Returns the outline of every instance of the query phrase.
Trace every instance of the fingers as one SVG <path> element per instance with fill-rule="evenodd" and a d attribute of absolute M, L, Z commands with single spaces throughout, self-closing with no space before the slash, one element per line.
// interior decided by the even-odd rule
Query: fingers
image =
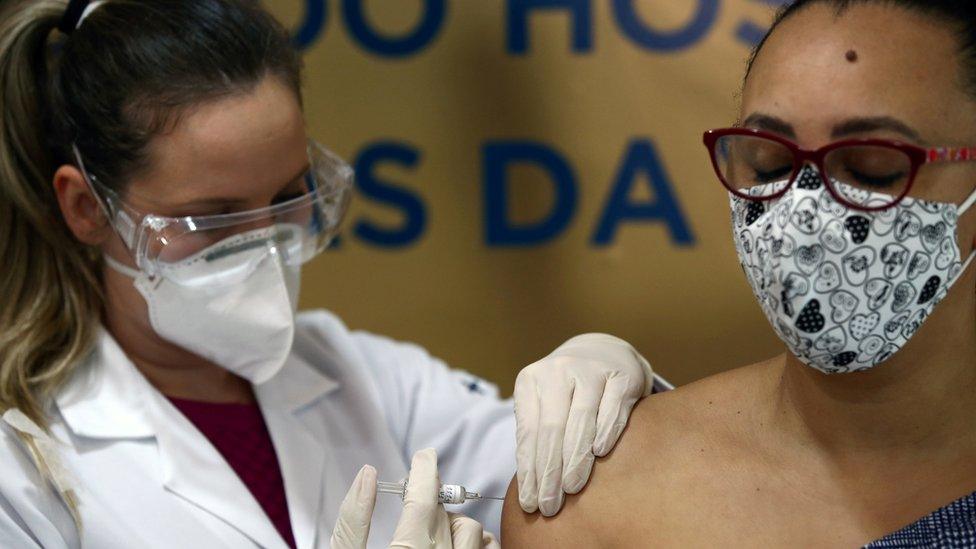
<path fill-rule="evenodd" d="M 404 516 L 408 515 L 408 508 L 425 509 L 433 508 L 438 505 L 438 496 L 440 484 L 438 476 L 436 451 L 432 449 L 426 449 L 417 452 L 413 455 L 404 497 Z"/>
<path fill-rule="evenodd" d="M 643 380 L 636 381 L 625 375 L 614 375 L 607 381 L 602 397 L 596 422 L 596 435 L 593 446 L 593 452 L 595 456 L 600 457 L 606 456 L 616 444 L 627 423 L 631 410 L 643 392 Z"/>
<path fill-rule="evenodd" d="M 604 384 L 594 377 L 586 383 L 577 383 L 574 390 L 563 443 L 563 461 L 562 490 L 568 494 L 575 494 L 582 490 L 590 476 L 595 458 L 593 452 L 594 442 L 597 432 L 597 419 L 598 411 L 604 391 Z"/>
<path fill-rule="evenodd" d="M 517 462 L 517 477 L 520 507 L 527 513 L 534 513 L 538 508 L 538 481 L 535 466 L 540 409 L 536 383 L 532 376 L 520 374 L 516 381 L 514 397 L 517 426 L 516 436 L 517 440 L 516 458 Z"/>
<path fill-rule="evenodd" d="M 446 513 L 438 501 L 440 483 L 437 471 L 437 457 L 434 449 L 426 449 L 416 453 L 413 457 L 407 483 L 402 514 L 395 530 L 390 548 L 403 548 L 441 546 L 449 547 L 451 534 Z"/>
<path fill-rule="evenodd" d="M 450 524 L 453 546 L 454 549 L 482 549 L 484 543 L 483 536 L 484 538 L 483 526 L 477 521 L 464 515 L 452 513 L 448 513 L 450 520 Z"/>
<path fill-rule="evenodd" d="M 339 515 L 332 534 L 331 545 L 332 549 L 365 549 L 369 533 L 371 518 L 375 504 L 376 490 L 376 471 L 371 465 L 365 465 L 358 473 L 340 506 Z"/>
<path fill-rule="evenodd" d="M 517 426 L 517 477 L 520 505 L 525 512 L 531 513 L 538 509 L 547 517 L 556 514 L 562 506 L 565 493 L 577 493 L 584 487 L 591 473 L 595 457 L 608 454 L 617 442 L 635 403 L 652 385 L 653 375 L 649 364 L 627 342 L 605 334 L 585 334 L 571 339 L 545 358 L 527 367 L 516 380 L 515 399 Z"/>
<path fill-rule="evenodd" d="M 538 431 L 536 458 L 536 474 L 538 478 L 538 507 L 544 516 L 554 516 L 562 506 L 564 495 L 562 488 L 563 454 L 563 447 L 570 406 L 573 396 L 573 382 L 569 379 L 554 381 L 540 397 L 540 425 Z"/>

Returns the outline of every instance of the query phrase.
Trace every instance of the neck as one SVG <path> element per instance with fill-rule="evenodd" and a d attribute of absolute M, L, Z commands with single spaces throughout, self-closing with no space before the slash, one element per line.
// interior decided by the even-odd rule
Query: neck
<path fill-rule="evenodd" d="M 938 451 L 952 452 L 964 448 L 976 451 L 976 311 L 972 297 L 972 283 L 959 284 L 949 296 L 963 299 L 946 299 L 904 348 L 885 362 L 861 373 L 826 375 L 801 363 L 791 355 L 787 356 L 778 384 L 774 421 L 827 452 L 842 455 L 851 455 L 853 450 L 869 455 L 891 451 L 911 453 Z M 962 288 L 968 288 L 969 295 L 963 296 Z"/>
<path fill-rule="evenodd" d="M 128 357 L 152 385 L 168 397 L 207 402 L 238 403 L 254 404 L 255 399 L 251 385 L 248 381 L 160 337 L 149 324 L 144 313 L 145 304 L 141 297 L 132 295 L 131 281 L 121 278 L 115 284 L 111 283 L 113 278 L 125 276 L 106 268 L 106 304 L 104 314 L 105 327 L 112 335 Z"/>

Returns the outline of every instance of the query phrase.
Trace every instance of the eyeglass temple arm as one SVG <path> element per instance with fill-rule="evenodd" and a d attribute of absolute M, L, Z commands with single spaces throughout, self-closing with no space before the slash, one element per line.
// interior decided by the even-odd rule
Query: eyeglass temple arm
<path fill-rule="evenodd" d="M 128 209 L 123 202 L 122 207 L 116 211 L 118 215 L 114 215 L 113 209 L 115 210 L 96 188 L 92 177 L 87 171 L 80 153 L 76 145 L 72 142 L 72 150 L 84 180 L 89 190 L 98 204 L 106 219 L 125 244 L 131 249 L 134 244 L 135 223 L 130 214 L 124 210 Z M 125 227 L 121 228 L 112 223 L 113 218 L 119 219 L 124 223 Z M 139 213 L 133 210 L 133 213 Z"/>
<path fill-rule="evenodd" d="M 72 150 L 79 169 L 89 190 L 107 219 L 111 220 L 112 215 L 107 203 L 104 201 L 102 196 L 96 190 L 85 167 L 85 165 L 80 153 L 76 145 L 72 142 Z"/>
<path fill-rule="evenodd" d="M 942 162 L 954 162 L 976 160 L 976 147 L 962 147 L 958 148 L 950 147 L 941 147 L 927 150 L 927 163 Z"/>

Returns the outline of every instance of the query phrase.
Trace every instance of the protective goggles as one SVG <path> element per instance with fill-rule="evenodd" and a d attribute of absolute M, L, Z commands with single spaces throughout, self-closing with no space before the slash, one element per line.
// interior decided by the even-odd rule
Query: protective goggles
<path fill-rule="evenodd" d="M 337 233 L 348 205 L 354 171 L 339 157 L 314 140 L 308 140 L 309 169 L 303 176 L 304 194 L 264 208 L 218 215 L 171 217 L 143 213 L 122 201 L 118 194 L 87 172 L 76 146 L 73 153 L 90 188 L 113 227 L 127 247 L 137 266 L 151 278 L 162 277 L 180 284 L 191 285 L 198 283 L 232 283 L 249 275 L 269 254 L 278 256 L 283 264 L 297 268 L 326 249 Z"/>

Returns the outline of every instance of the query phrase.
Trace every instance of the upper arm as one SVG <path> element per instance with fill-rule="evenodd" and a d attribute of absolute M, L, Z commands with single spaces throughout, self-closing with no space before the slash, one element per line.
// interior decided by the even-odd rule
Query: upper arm
<path fill-rule="evenodd" d="M 364 332 L 354 332 L 353 336 L 366 360 L 367 366 L 395 438 L 401 443 L 408 461 L 413 452 L 428 447 L 443 449 L 438 456 L 443 458 L 450 449 L 468 449 L 489 443 L 496 448 L 508 446 L 496 437 L 510 438 L 514 464 L 514 409 L 512 401 L 500 399 L 495 386 L 461 370 L 453 369 L 418 345 L 398 341 Z M 506 484 L 513 469 L 503 478 Z"/>
<path fill-rule="evenodd" d="M 517 481 L 513 478 L 507 493 L 502 517 L 501 542 L 503 547 L 598 547 L 602 545 L 599 530 L 592 527 L 595 521 L 591 521 L 592 511 L 587 508 L 586 498 L 575 496 L 567 496 L 565 507 L 554 517 L 547 518 L 538 513 L 528 514 L 522 511 L 519 502 Z"/>
<path fill-rule="evenodd" d="M 391 434 L 402 450 L 405 463 L 409 463 L 413 451 L 432 446 L 458 447 L 456 436 L 469 432 L 472 438 L 462 441 L 465 449 L 487 434 L 489 441 L 497 446 L 501 442 L 494 437 L 499 432 L 510 433 L 514 453 L 514 407 L 512 401 L 500 399 L 495 386 L 461 370 L 453 369 L 420 346 L 363 331 L 351 331 L 336 317 L 325 310 L 302 312 L 298 318 L 302 333 L 308 333 L 318 346 L 312 351 L 321 353 L 323 348 L 333 349 L 344 364 L 333 375 L 341 379 L 354 366 L 356 379 L 363 379 L 377 407 L 383 414 Z M 514 469 L 506 473 L 500 491 Z"/>
<path fill-rule="evenodd" d="M 646 536 L 645 527 L 654 522 L 661 511 L 659 498 L 646 498 L 647 493 L 654 494 L 667 490 L 667 481 L 661 483 L 667 463 L 664 457 L 673 440 L 665 434 L 676 421 L 666 408 L 659 406 L 669 395 L 658 395 L 639 401 L 619 443 L 606 458 L 597 458 L 590 480 L 579 494 L 567 496 L 562 510 L 555 517 L 545 518 L 539 513 L 525 514 L 519 504 L 517 482 L 513 481 L 507 494 L 502 521 L 502 542 L 504 547 L 619 547 L 652 546 Z"/>

